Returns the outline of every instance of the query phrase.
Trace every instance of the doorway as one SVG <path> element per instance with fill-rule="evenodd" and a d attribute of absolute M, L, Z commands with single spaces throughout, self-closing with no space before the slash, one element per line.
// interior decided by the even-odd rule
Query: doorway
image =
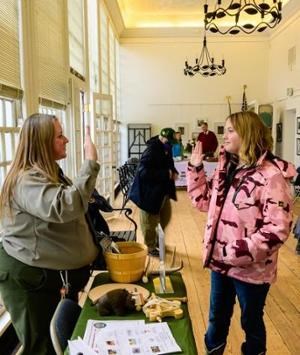
<path fill-rule="evenodd" d="M 295 154 L 296 150 L 295 143 L 296 111 L 295 109 L 291 110 L 288 110 L 284 111 L 282 119 L 282 154 L 281 158 L 290 162 L 294 163 L 295 161 Z"/>

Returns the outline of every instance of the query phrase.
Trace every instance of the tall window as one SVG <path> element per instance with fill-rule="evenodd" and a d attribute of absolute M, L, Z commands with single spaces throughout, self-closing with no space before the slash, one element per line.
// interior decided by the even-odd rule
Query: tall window
<path fill-rule="evenodd" d="M 20 9 L 18 0 L 7 0 L 1 2 L 0 13 L 0 102 L 0 185 L 2 185 L 10 164 L 15 153 L 21 121 L 17 120 L 21 117 L 21 104 L 20 100 L 23 94 L 21 87 L 20 45 L 19 36 L 19 13 Z"/>
<path fill-rule="evenodd" d="M 113 98 L 113 166 L 118 168 L 121 164 L 121 153 L 120 130 L 120 97 L 119 74 L 119 67 L 118 69 L 119 61 L 119 44 L 110 25 L 110 88 L 110 92 Z M 118 174 L 115 168 L 113 171 L 113 183 L 115 187 L 118 181 Z"/>
<path fill-rule="evenodd" d="M 89 38 L 89 54 L 90 76 L 90 85 L 91 89 L 95 92 L 99 92 L 100 88 L 99 79 L 99 51 L 98 38 L 99 40 L 98 31 L 98 8 L 96 0 L 88 0 L 88 24 L 89 32 L 88 30 Z"/>
<path fill-rule="evenodd" d="M 100 11 L 100 42 L 101 48 L 100 46 L 101 66 L 101 93 L 104 94 L 109 94 L 109 72 L 108 70 L 109 66 L 108 39 L 108 23 L 107 16 L 105 10 L 103 6 L 101 6 Z"/>
<path fill-rule="evenodd" d="M 8 168 L 11 163 L 15 153 L 21 121 L 18 121 L 18 109 L 17 111 L 18 103 L 16 100 L 4 98 L 0 98 L 0 185 L 2 186 L 3 182 L 8 170 Z"/>
<path fill-rule="evenodd" d="M 120 82 L 120 46 L 118 41 L 116 39 L 115 42 L 115 55 L 116 67 L 116 94 L 115 113 L 115 117 L 117 121 L 121 121 L 120 108 L 120 99 L 121 95 Z"/>
<path fill-rule="evenodd" d="M 111 25 L 109 23 L 109 81 L 109 87 L 110 95 L 112 95 L 112 99 L 114 104 L 113 111 L 113 117 L 115 120 L 115 112 L 116 92 L 115 77 L 116 73 L 115 68 L 115 36 Z"/>
<path fill-rule="evenodd" d="M 98 190 L 104 197 L 109 198 L 112 202 L 113 198 L 113 187 L 112 164 L 112 106 L 111 97 L 108 95 L 100 95 L 94 94 L 95 122 L 95 134 L 94 141 L 97 149 L 98 155 L 98 159 L 101 165 L 101 169 L 98 175 L 97 182 L 96 186 Z"/>

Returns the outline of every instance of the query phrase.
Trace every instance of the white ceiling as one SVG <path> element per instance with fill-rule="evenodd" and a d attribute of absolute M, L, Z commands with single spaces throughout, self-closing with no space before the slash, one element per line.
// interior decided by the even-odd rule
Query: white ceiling
<path fill-rule="evenodd" d="M 122 16 L 124 22 L 125 28 L 174 28 L 183 27 L 196 28 L 203 27 L 203 21 L 204 17 L 203 12 L 203 7 L 206 2 L 209 10 L 213 10 L 218 0 L 137 0 L 117 0 Z M 265 2 L 273 5 L 273 0 L 256 0 L 256 3 Z M 229 4 L 231 0 L 223 0 L 222 3 L 223 7 Z M 283 4 L 284 5 L 290 1 L 288 0 L 282 0 Z"/>
<path fill-rule="evenodd" d="M 118 0 L 118 2 L 126 28 L 169 27 L 198 27 L 202 25 L 203 19 L 203 1 L 197 0 Z"/>

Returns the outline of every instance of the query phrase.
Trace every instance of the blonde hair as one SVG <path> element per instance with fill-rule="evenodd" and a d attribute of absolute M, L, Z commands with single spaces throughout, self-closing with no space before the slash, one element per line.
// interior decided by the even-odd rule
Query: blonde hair
<path fill-rule="evenodd" d="M 8 207 L 11 212 L 13 193 L 19 176 L 27 170 L 33 168 L 46 178 L 55 183 L 58 182 L 58 167 L 55 161 L 54 156 L 53 145 L 55 134 L 54 121 L 58 119 L 54 115 L 40 114 L 33 114 L 24 121 L 19 137 L 19 143 L 13 160 L 8 173 L 5 178 L 1 191 L 0 198 L 0 216 L 3 216 L 4 210 Z"/>
<path fill-rule="evenodd" d="M 240 159 L 249 165 L 255 164 L 260 156 L 267 150 L 271 151 L 273 146 L 273 141 L 270 129 L 265 125 L 257 114 L 253 112 L 247 111 L 245 112 L 239 112 L 231 114 L 226 120 L 230 120 L 233 127 L 240 137 L 242 142 L 239 154 Z"/>

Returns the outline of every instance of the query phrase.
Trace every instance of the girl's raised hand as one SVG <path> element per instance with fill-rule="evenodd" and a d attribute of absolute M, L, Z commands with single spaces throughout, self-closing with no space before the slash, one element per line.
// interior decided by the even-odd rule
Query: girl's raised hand
<path fill-rule="evenodd" d="M 87 125 L 85 128 L 85 138 L 84 147 L 85 155 L 85 159 L 89 160 L 93 160 L 96 161 L 97 159 L 97 151 L 95 146 L 93 142 L 92 141 L 90 133 L 90 126 Z"/>
<path fill-rule="evenodd" d="M 202 164 L 204 158 L 204 154 L 202 152 L 202 143 L 199 141 L 198 140 L 195 147 L 192 151 L 191 157 L 190 160 L 191 165 L 198 167 L 199 166 Z"/>

